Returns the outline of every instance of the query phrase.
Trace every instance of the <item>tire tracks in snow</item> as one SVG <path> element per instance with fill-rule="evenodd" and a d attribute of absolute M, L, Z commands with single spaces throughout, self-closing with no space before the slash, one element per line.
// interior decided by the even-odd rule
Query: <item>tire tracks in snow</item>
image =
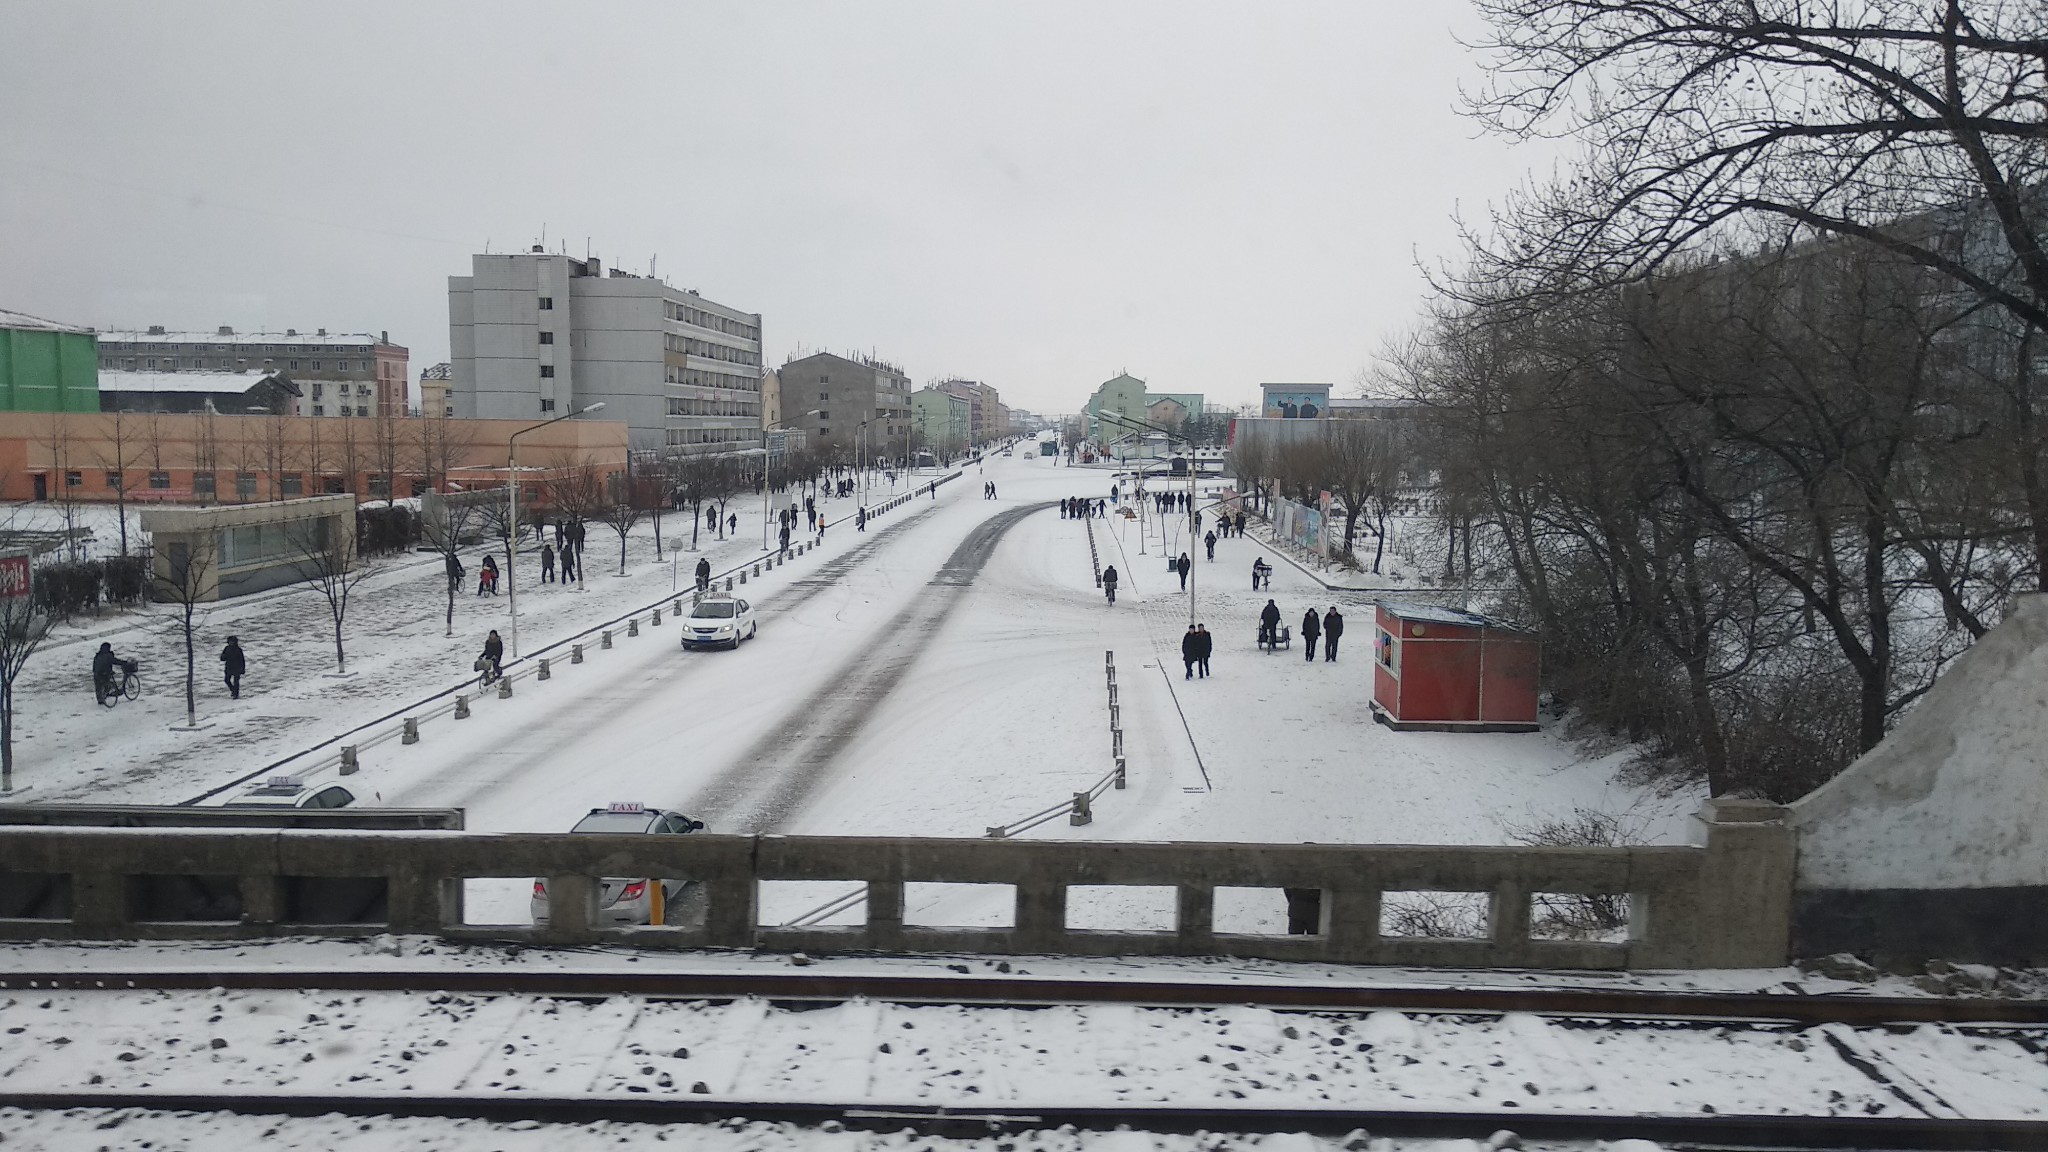
<path fill-rule="evenodd" d="M 683 809 L 715 824 L 722 833 L 749 834 L 770 833 L 797 812 L 827 775 L 845 748 L 860 734 L 881 701 L 893 692 L 925 647 L 963 600 L 1004 535 L 1026 517 L 1055 506 L 1047 501 L 1006 510 L 974 526 L 927 584 L 932 591 L 903 609 L 882 626 L 878 644 L 841 665 L 821 688 L 793 708 L 779 725 L 693 797 Z"/>
<path fill-rule="evenodd" d="M 701 673 L 706 663 L 695 661 L 656 669 L 637 689 L 611 696 L 602 705 L 578 714 L 577 724 L 547 724 L 520 741 L 518 762 L 436 806 L 470 807 L 479 797 L 498 791 L 507 777 L 562 764 L 592 727 L 622 720 Z M 761 601 L 761 606 L 783 614 L 794 610 L 837 585 L 854 567 L 931 514 L 935 506 L 929 503 L 916 512 L 876 532 L 847 551 L 827 561 L 806 577 L 791 582 L 785 590 Z M 408 786 L 406 793 L 433 788 L 432 780 Z M 405 794 L 394 793 L 394 803 Z"/>

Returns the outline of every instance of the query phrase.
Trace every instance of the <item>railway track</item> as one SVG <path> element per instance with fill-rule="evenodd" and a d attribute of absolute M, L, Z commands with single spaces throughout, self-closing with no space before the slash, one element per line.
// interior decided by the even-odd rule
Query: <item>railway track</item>
<path fill-rule="evenodd" d="M 1292 1132 L 1341 1137 L 1362 1130 L 1376 1137 L 1481 1140 L 1504 1128 L 1534 1142 L 1652 1140 L 1670 1147 L 1707 1148 L 2048 1150 L 2048 1121 L 1933 1115 L 1787 1115 L 1477 1108 L 1467 1111 L 1239 1106 L 975 1107 L 718 1098 L 704 1091 L 686 1095 L 365 1092 L 162 1092 L 140 1086 L 100 1090 L 0 1092 L 0 1107 L 35 1111 L 84 1109 L 290 1117 L 403 1117 L 499 1123 L 585 1124 L 598 1121 L 679 1124 L 747 1122 L 965 1137 L 1059 1129 L 1253 1135 Z M 482 969 L 322 970 L 264 968 L 237 970 L 8 971 L 0 974 L 0 992 L 239 990 L 493 994 L 592 1000 L 616 996 L 715 1002 L 749 998 L 811 1006 L 866 999 L 907 1004 L 1022 1007 L 1113 1003 L 1158 1008 L 1252 1007 L 1303 1013 L 1396 1011 L 1457 1017 L 1528 1013 L 1611 1027 L 1773 1028 L 1830 1025 L 1883 1029 L 1935 1023 L 2005 1035 L 2041 1030 L 2040 1038 L 2018 1037 L 2032 1052 L 2048 1048 L 2048 1004 L 2037 1001 L 1594 989 L 1312 985 L 1271 981 L 1235 983 L 1069 979 L 997 974 L 879 975 L 791 972 L 760 974 Z M 1869 1068 L 1873 1081 L 1888 1085 L 1883 1068 Z"/>
<path fill-rule="evenodd" d="M 1665 991 L 1628 989 L 1535 989 L 1393 985 L 1349 986 L 1269 982 L 1237 983 L 1064 979 L 1003 975 L 917 976 L 788 972 L 767 974 L 613 971 L 539 971 L 512 969 L 258 969 L 169 970 L 0 970 L 0 990 L 174 990 L 233 989 L 490 993 L 576 998 L 628 995 L 659 999 L 724 1000 L 751 997 L 776 1001 L 839 1002 L 860 999 L 906 1003 L 993 1006 L 1111 1003 L 1145 1007 L 1251 1006 L 1288 1011 L 1363 1012 L 1381 1010 L 1447 1014 L 1529 1014 L 1605 1020 L 1673 1020 L 1724 1023 L 1843 1024 L 1857 1026 L 1927 1023 L 2048 1027 L 2048 1000 Z"/>
<path fill-rule="evenodd" d="M 1839 1116 L 1713 1115 L 1650 1115 L 1487 1110 L 1464 1112 L 1435 1111 L 1135 1106 L 971 1109 L 914 1104 L 853 1106 L 816 1103 L 503 1094 L 493 1096 L 228 1094 L 89 1092 L 0 1093 L 0 1107 L 27 1110 L 151 1110 L 156 1112 L 301 1117 L 418 1117 L 500 1123 L 588 1124 L 592 1123 L 707 1124 L 739 1121 L 891 1132 L 911 1130 L 924 1137 L 973 1137 L 1056 1129 L 1177 1134 L 1301 1133 L 1340 1137 L 1361 1131 L 1375 1137 L 1483 1141 L 1504 1129 L 1529 1142 L 1651 1140 L 1672 1148 L 1970 1150 L 2014 1152 L 2048 1149 L 2048 1122 Z"/>

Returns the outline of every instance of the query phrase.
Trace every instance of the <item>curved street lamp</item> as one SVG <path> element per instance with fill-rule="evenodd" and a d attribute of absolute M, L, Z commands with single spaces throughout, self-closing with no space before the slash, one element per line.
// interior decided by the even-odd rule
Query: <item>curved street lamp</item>
<path fill-rule="evenodd" d="M 561 421 L 605 408 L 604 402 L 598 402 L 513 432 L 508 438 L 509 537 L 508 558 L 506 573 L 512 656 L 518 659 L 518 622 L 516 602 L 516 566 L 517 544 L 521 531 L 517 513 L 518 505 L 519 479 L 516 466 L 516 442 L 518 437 Z M 578 570 L 580 579 L 581 568 L 579 556 Z"/>

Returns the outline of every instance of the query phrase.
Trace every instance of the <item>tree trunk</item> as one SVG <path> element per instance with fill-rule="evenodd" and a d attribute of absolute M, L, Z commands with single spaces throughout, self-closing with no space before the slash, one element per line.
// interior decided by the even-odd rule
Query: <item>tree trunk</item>
<path fill-rule="evenodd" d="M 453 609 L 456 597 L 456 581 L 448 580 L 444 571 L 444 580 L 448 586 L 447 594 L 446 635 L 452 637 Z"/>
<path fill-rule="evenodd" d="M 184 617 L 183 630 L 186 662 L 185 688 L 188 722 L 188 727 L 196 727 L 196 689 L 195 680 L 196 670 L 191 609 L 187 606 Z"/>
<path fill-rule="evenodd" d="M 1381 573 L 1382 564 L 1386 541 L 1385 509 L 1381 508 L 1376 515 L 1377 522 L 1376 531 L 1376 548 L 1372 571 L 1376 576 Z"/>
<path fill-rule="evenodd" d="M 12 739 L 13 701 L 11 678 L 0 684 L 0 793 L 12 793 L 13 759 Z"/>
<path fill-rule="evenodd" d="M 343 615 L 339 610 L 333 614 L 334 628 L 334 636 L 337 658 L 337 673 L 346 673 L 344 646 L 343 641 Z"/>

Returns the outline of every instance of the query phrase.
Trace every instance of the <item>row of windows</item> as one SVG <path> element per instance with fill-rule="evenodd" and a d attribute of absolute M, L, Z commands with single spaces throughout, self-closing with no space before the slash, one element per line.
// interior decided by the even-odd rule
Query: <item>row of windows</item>
<path fill-rule="evenodd" d="M 759 367 L 761 361 L 759 353 L 670 333 L 665 339 L 667 350 L 673 352 L 682 352 L 703 358 Z"/>
<path fill-rule="evenodd" d="M 276 494 L 278 498 L 296 498 L 305 495 L 305 482 L 303 473 L 284 473 L 276 476 Z M 253 500 L 258 492 L 260 473 L 236 471 L 233 482 L 237 499 Z M 196 471 L 192 473 L 192 489 L 195 496 L 211 498 L 217 495 L 219 482 L 216 472 Z M 149 471 L 146 478 L 147 489 L 163 491 L 171 489 L 172 479 L 169 471 Z M 339 494 L 348 491 L 344 477 L 327 475 L 320 478 L 323 491 L 328 494 Z M 383 499 L 389 493 L 385 476 L 373 475 L 368 478 L 368 489 L 372 496 Z M 105 473 L 105 485 L 108 490 L 120 491 L 126 479 L 124 472 L 109 470 Z M 65 472 L 65 485 L 71 489 L 84 486 L 83 473 L 75 470 Z M 411 480 L 413 497 L 422 496 L 429 486 L 423 477 Z"/>
<path fill-rule="evenodd" d="M 325 398 L 325 390 L 329 384 L 323 381 L 311 381 L 311 398 L 319 401 Z M 365 398 L 375 395 L 375 389 L 371 383 L 358 383 L 353 386 L 353 394 Z M 332 385 L 336 398 L 344 398 L 352 394 L 350 382 L 337 382 Z"/>
<path fill-rule="evenodd" d="M 735 376 L 695 369 L 680 370 L 672 367 L 667 370 L 667 383 L 750 392 L 759 392 L 759 378 Z"/>
<path fill-rule="evenodd" d="M 909 429 L 907 425 L 901 427 L 891 424 L 874 425 L 870 424 L 870 432 L 884 439 L 894 436 L 908 434 Z M 821 424 L 818 430 L 818 435 L 821 439 L 829 437 L 831 433 L 830 427 Z M 825 418 L 825 413 L 819 413 L 821 420 Z"/>
<path fill-rule="evenodd" d="M 172 372 L 183 370 L 203 370 L 209 367 L 205 358 L 145 357 L 140 359 L 142 370 Z M 212 365 L 216 371 L 246 371 L 249 367 L 248 359 L 217 358 Z M 336 360 L 332 370 L 338 372 L 366 372 L 371 370 L 371 361 Z M 324 371 L 323 360 L 308 360 L 291 359 L 287 361 L 287 371 L 301 370 L 303 364 L 311 371 Z M 119 370 L 137 371 L 138 357 L 119 358 Z M 117 369 L 117 358 L 102 356 L 101 369 L 112 370 Z M 262 366 L 267 369 L 276 368 L 275 360 L 267 358 L 262 361 Z M 392 375 L 391 366 L 386 364 L 384 374 L 388 377 Z"/>
<path fill-rule="evenodd" d="M 188 353 L 202 351 L 207 347 L 204 343 L 170 343 L 103 341 L 99 347 L 121 351 L 150 351 Z M 293 351 L 293 346 L 242 344 L 215 343 L 210 347 L 217 352 L 237 352 L 273 354 Z M 371 346 L 333 346 L 332 351 L 344 353 L 368 353 L 372 351 Z"/>
<path fill-rule="evenodd" d="M 759 417 L 759 404 L 741 401 L 705 400 L 670 397 L 668 401 L 668 416 L 720 416 Z"/>
<path fill-rule="evenodd" d="M 670 445 L 699 444 L 719 444 L 724 443 L 758 445 L 761 434 L 757 428 L 695 428 L 691 429 L 669 429 L 666 433 L 666 443 Z"/>
<path fill-rule="evenodd" d="M 760 336 L 758 327 L 718 315 L 687 305 L 665 303 L 665 311 L 668 319 L 681 321 L 699 327 L 758 342 Z"/>
<path fill-rule="evenodd" d="M 323 404 L 314 404 L 312 408 L 312 415 L 318 417 L 328 415 L 328 406 Z M 371 414 L 369 407 L 365 405 L 355 405 L 353 414 L 359 417 L 367 417 Z M 334 414 L 338 416 L 350 416 L 350 406 L 345 404 L 335 406 Z"/>

